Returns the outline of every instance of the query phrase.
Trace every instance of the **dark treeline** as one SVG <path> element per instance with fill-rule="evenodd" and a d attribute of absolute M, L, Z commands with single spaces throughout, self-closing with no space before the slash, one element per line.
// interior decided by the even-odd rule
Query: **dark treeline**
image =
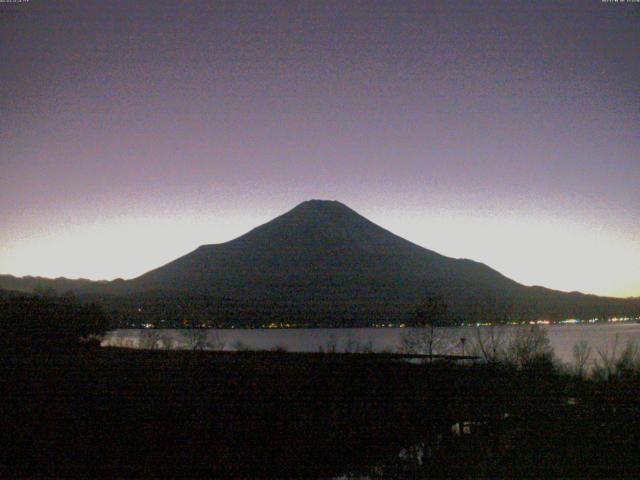
<path fill-rule="evenodd" d="M 372 478 L 493 477 L 635 477 L 640 471 L 638 451 L 640 443 L 640 378 L 637 374 L 598 381 L 560 374 L 550 364 L 537 362 L 517 368 L 500 364 L 455 365 L 447 363 L 409 364 L 374 355 L 334 353 L 142 351 L 99 349 L 51 354 L 29 353 L 3 358 L 3 395 L 1 424 L 0 477 L 30 477 L 109 476 L 259 478 L 328 478 L 348 473 L 366 474 Z"/>
<path fill-rule="evenodd" d="M 640 318 L 640 302 L 619 302 L 614 298 L 608 306 L 602 304 L 603 300 L 597 297 L 581 296 L 580 307 L 571 308 L 562 302 L 565 297 L 559 297 L 556 305 L 550 304 L 544 308 L 536 304 L 535 295 L 526 305 L 518 305 L 509 299 L 497 298 L 490 294 L 470 298 L 464 308 L 454 303 L 445 295 L 424 295 L 417 302 L 407 303 L 392 302 L 382 305 L 387 299 L 381 299 L 371 303 L 343 302 L 321 299 L 265 301 L 180 292 L 153 291 L 126 295 L 80 295 L 84 300 L 97 303 L 112 317 L 115 323 L 121 327 L 138 326 L 148 323 L 158 326 L 179 327 L 187 323 L 219 328 L 258 328 L 271 323 L 301 327 L 369 327 L 381 324 L 421 325 L 415 314 L 419 307 L 431 298 L 438 298 L 447 305 L 446 315 L 438 320 L 440 325 L 457 325 L 462 323 L 527 321 L 543 319 L 557 322 L 568 318 L 605 320 L 616 317 Z"/>
<path fill-rule="evenodd" d="M 66 349 L 76 347 L 82 343 L 98 342 L 96 338 L 114 325 L 102 309 L 94 303 L 82 303 L 71 293 L 60 295 L 51 290 L 44 290 L 32 295 L 16 292 L 0 291 L 0 347 L 5 351 Z"/>
<path fill-rule="evenodd" d="M 391 323 L 412 325 L 415 307 L 430 297 L 440 297 L 448 306 L 447 324 L 486 322 L 524 322 L 541 319 L 556 321 L 572 318 L 583 319 L 640 318 L 640 299 L 626 299 L 560 292 L 540 287 L 525 287 L 508 281 L 483 282 L 460 279 L 424 282 L 418 278 L 403 281 L 397 278 L 354 279 L 340 276 L 329 279 L 292 280 L 281 285 L 254 281 L 234 287 L 198 289 L 188 287 L 136 289 L 128 281 L 92 282 L 87 280 L 47 279 L 27 277 L 21 279 L 0 275 L 0 287 L 29 292 L 51 288 L 60 295 L 69 289 L 85 302 L 94 302 L 99 305 L 122 326 L 146 323 L 179 326 L 185 321 L 195 320 L 202 324 L 221 327 L 258 327 L 270 323 L 317 327 L 364 327 Z"/>

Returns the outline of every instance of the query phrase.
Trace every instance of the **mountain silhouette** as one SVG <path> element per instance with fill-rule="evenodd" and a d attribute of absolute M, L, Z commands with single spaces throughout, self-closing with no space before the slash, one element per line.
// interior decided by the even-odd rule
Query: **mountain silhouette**
<path fill-rule="evenodd" d="M 154 304 L 158 315 L 179 317 L 181 311 L 221 318 L 227 322 L 254 325 L 267 319 L 323 326 L 359 326 L 389 322 L 411 322 L 416 307 L 429 298 L 438 297 L 447 304 L 450 321 L 514 320 L 578 318 L 631 315 L 640 313 L 639 301 L 554 291 L 540 287 L 527 287 L 507 278 L 484 264 L 465 259 L 453 259 L 416 245 L 382 228 L 337 201 L 310 200 L 302 203 L 288 212 L 234 240 L 222 244 L 204 245 L 188 254 L 132 280 L 78 284 L 81 292 L 125 295 L 128 300 L 114 302 L 121 305 Z M 0 277 L 0 287 L 7 287 Z"/>
<path fill-rule="evenodd" d="M 189 254 L 133 280 L 137 288 L 177 288 L 200 289 L 220 288 L 234 278 L 242 281 L 236 288 L 244 289 L 249 282 L 252 290 L 264 282 L 271 286 L 301 280 L 317 286 L 326 283 L 336 283 L 340 278 L 359 283 L 372 281 L 384 284 L 394 280 L 409 280 L 406 275 L 417 275 L 424 278 L 464 274 L 480 281 L 510 282 L 505 277 L 483 265 L 467 260 L 453 260 L 414 244 L 376 225 L 341 203 L 334 201 L 311 200 L 300 204 L 292 210 L 230 242 L 214 245 L 204 245 Z"/>

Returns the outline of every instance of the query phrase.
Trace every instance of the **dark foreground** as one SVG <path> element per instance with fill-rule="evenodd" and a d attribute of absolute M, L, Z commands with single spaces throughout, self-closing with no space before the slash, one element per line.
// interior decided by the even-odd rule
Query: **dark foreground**
<path fill-rule="evenodd" d="M 351 472 L 390 478 L 485 476 L 581 476 L 637 476 L 640 472 L 640 382 L 637 377 L 594 383 L 558 375 L 548 364 L 519 371 L 501 366 L 444 364 L 416 365 L 364 354 L 298 354 L 275 352 L 224 353 L 88 349 L 68 352 L 12 355 L 2 359 L 2 377 L 0 477 L 52 476 L 239 477 L 331 477 Z"/>

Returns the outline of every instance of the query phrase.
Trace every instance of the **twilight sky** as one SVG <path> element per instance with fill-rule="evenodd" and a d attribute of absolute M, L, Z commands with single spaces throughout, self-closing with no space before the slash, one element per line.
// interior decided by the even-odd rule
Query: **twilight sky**
<path fill-rule="evenodd" d="M 336 199 L 398 235 L 442 254 L 479 260 L 520 283 L 615 296 L 640 295 L 640 2 L 611 3 L 598 0 L 568 1 L 243 1 L 30 1 L 16 4 L 0 3 L 0 273 L 104 279 L 134 277 L 205 244 L 227 241 L 311 198 Z"/>

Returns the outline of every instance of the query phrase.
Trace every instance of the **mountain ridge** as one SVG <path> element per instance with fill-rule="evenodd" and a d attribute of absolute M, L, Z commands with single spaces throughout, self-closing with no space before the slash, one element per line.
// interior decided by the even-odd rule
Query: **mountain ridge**
<path fill-rule="evenodd" d="M 411 242 L 377 225 L 338 201 L 309 200 L 230 241 L 218 244 L 206 244 L 168 263 L 129 280 L 120 279 L 109 282 L 57 279 L 49 282 L 32 277 L 22 283 L 0 275 L 0 289 L 22 284 L 25 289 L 38 284 L 59 290 L 66 289 L 89 295 L 147 298 L 152 291 L 167 298 L 165 310 L 172 310 L 171 298 L 184 309 L 192 308 L 184 298 L 208 298 L 207 315 L 232 320 L 233 315 L 257 322 L 262 318 L 292 318 L 315 325 L 363 326 L 383 321 L 410 322 L 416 306 L 429 297 L 441 297 L 448 306 L 452 321 L 460 322 L 491 317 L 501 320 L 598 316 L 640 313 L 640 301 L 553 290 L 537 286 L 524 286 L 484 264 L 468 259 L 450 258 Z M 232 313 L 228 310 L 229 301 L 238 307 Z"/>

